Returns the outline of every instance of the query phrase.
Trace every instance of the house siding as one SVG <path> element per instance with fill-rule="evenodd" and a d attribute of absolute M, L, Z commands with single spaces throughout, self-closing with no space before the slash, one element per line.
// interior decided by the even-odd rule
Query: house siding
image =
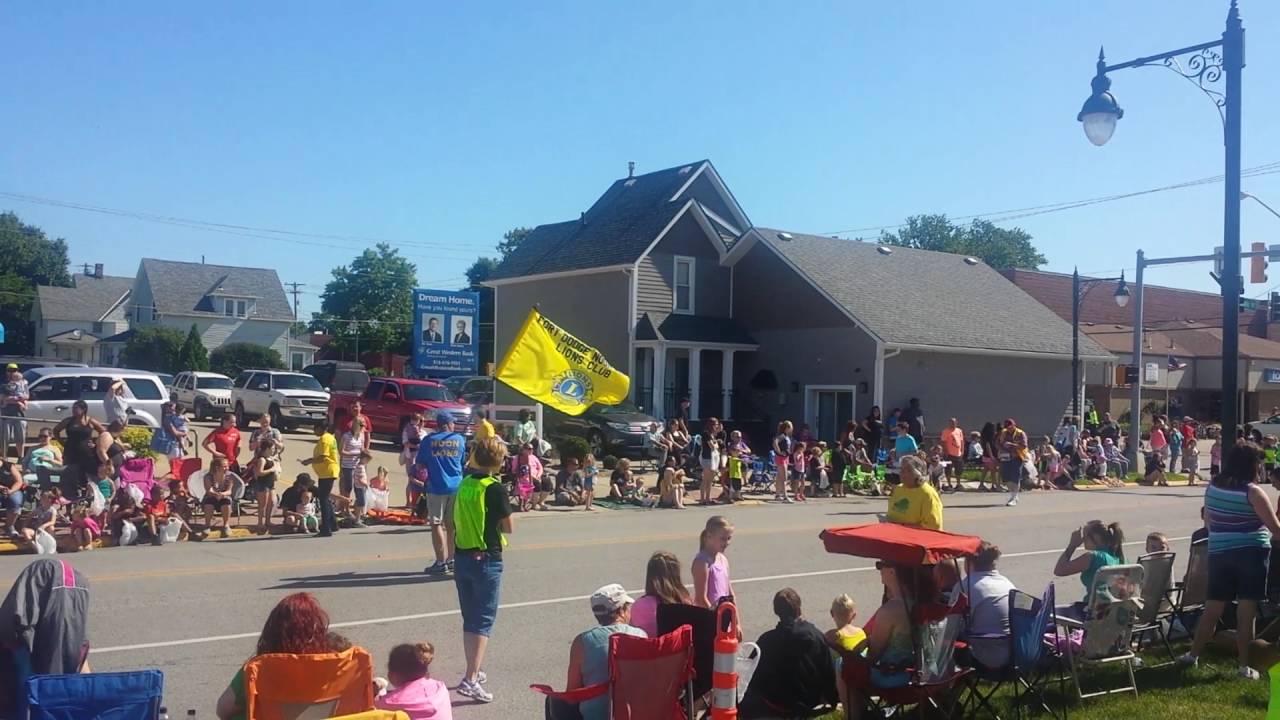
<path fill-rule="evenodd" d="M 686 214 L 670 230 L 660 243 L 647 255 L 638 262 L 636 319 L 648 312 L 656 325 L 673 311 L 674 265 L 676 256 L 695 257 L 694 293 L 694 310 L 699 316 L 729 317 L 730 270 L 720 265 L 718 250 L 692 215 Z"/>
<path fill-rule="evenodd" d="M 626 373 L 630 351 L 630 337 L 628 325 L 628 307 L 630 303 L 630 276 L 622 270 L 543 280 L 535 280 L 503 285 L 495 289 L 495 320 L 496 352 L 499 363 L 511 345 L 533 306 L 538 305 L 542 313 L 558 325 L 600 351 L 612 365 Z M 495 383 L 495 399 L 498 404 L 528 404 L 528 398 L 501 383 Z"/>
<path fill-rule="evenodd" d="M 234 343 L 248 343 L 268 347 L 277 351 L 286 362 L 288 358 L 287 336 L 289 323 L 249 319 L 241 320 L 207 317 L 188 317 L 177 315 L 161 316 L 160 324 L 186 334 L 194 323 L 202 341 L 208 352 L 212 352 L 225 344 Z"/>
<path fill-rule="evenodd" d="M 715 185 L 708 176 L 708 172 L 704 171 L 690 186 L 685 192 L 681 198 L 692 197 L 712 212 L 728 222 L 732 223 L 736 222 L 733 214 L 728 205 L 716 189 Z M 743 227 L 737 227 L 740 232 L 748 229 Z"/>

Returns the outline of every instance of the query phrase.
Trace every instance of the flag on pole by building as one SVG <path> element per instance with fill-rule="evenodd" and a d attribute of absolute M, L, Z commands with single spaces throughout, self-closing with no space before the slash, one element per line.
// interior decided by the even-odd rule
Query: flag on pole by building
<path fill-rule="evenodd" d="M 499 365 L 495 377 L 528 397 L 570 415 L 580 415 L 593 404 L 614 405 L 626 400 L 630 384 L 629 377 L 612 367 L 600 352 L 550 321 L 535 308 L 531 310 L 529 316 Z"/>

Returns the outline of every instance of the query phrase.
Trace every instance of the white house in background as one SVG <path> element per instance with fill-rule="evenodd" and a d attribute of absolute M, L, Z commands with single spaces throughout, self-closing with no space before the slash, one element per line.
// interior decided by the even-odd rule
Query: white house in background
<path fill-rule="evenodd" d="M 110 366 L 116 363 L 118 347 L 114 345 L 100 343 L 103 339 L 126 332 L 130 326 L 132 277 L 104 276 L 102 263 L 90 269 L 87 265 L 83 274 L 72 275 L 72 287 L 38 286 L 31 313 L 34 330 L 34 354 L 43 357 L 53 357 L 68 361 Z"/>
<path fill-rule="evenodd" d="M 133 327 L 160 325 L 187 332 L 194 323 L 209 353 L 228 343 L 251 343 L 273 348 L 290 364 L 310 364 L 314 359 L 315 348 L 304 342 L 289 343 L 289 328 L 294 318 L 276 270 L 225 266 L 144 258 L 132 286 L 131 310 Z"/>

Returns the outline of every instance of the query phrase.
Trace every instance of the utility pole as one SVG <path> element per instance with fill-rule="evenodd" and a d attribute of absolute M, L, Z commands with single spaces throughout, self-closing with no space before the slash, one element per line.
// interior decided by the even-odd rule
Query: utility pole
<path fill-rule="evenodd" d="M 292 358 L 293 326 L 298 320 L 300 287 L 306 286 L 304 284 L 295 282 L 285 283 L 290 288 L 288 292 L 293 296 L 293 320 L 290 324 L 288 330 L 286 352 L 287 363 L 290 370 L 301 369 L 299 368 L 293 368 Z"/>

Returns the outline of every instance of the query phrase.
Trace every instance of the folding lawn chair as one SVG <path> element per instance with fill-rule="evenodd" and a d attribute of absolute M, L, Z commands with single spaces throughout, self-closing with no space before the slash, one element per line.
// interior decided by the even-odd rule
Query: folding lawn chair
<path fill-rule="evenodd" d="M 694 698 L 702 698 L 712 690 L 712 677 L 714 666 L 714 648 L 716 633 L 716 616 L 715 611 L 697 606 L 684 604 L 660 604 L 657 609 L 657 625 L 659 634 L 665 635 L 678 630 L 683 626 L 689 627 L 692 633 L 694 677 L 691 686 Z"/>
<path fill-rule="evenodd" d="M 105 718 L 112 720 L 157 720 L 163 695 L 163 672 L 154 669 L 128 672 L 32 676 L 27 680 L 26 689 L 30 720 L 79 720 Z"/>
<path fill-rule="evenodd" d="M 1144 573 L 1143 565 L 1132 564 L 1105 567 L 1098 570 L 1089 595 L 1090 599 L 1083 622 L 1067 617 L 1058 617 L 1059 626 L 1068 629 L 1079 629 L 1084 633 L 1078 646 L 1071 636 L 1065 644 L 1069 670 L 1079 699 L 1132 691 L 1136 698 L 1138 693 L 1133 671 L 1134 653 L 1131 646 L 1132 632 L 1143 606 L 1141 595 Z M 1129 685 L 1087 693 L 1083 691 L 1079 673 L 1084 666 L 1113 664 L 1122 663 L 1128 672 Z"/>
<path fill-rule="evenodd" d="M 1207 599 L 1208 573 L 1208 540 L 1205 538 L 1191 544 L 1184 579 L 1175 585 L 1170 594 L 1172 605 L 1172 614 L 1171 623 L 1175 620 L 1189 637 L 1194 631 L 1195 625 L 1202 613 Z"/>
<path fill-rule="evenodd" d="M 693 632 L 687 625 L 654 639 L 615 634 L 609 638 L 609 656 L 610 678 L 605 682 L 560 693 L 545 685 L 531 685 L 533 690 L 546 696 L 546 717 L 551 720 L 575 716 L 579 702 L 608 696 L 611 720 L 655 720 L 692 719 L 694 710 L 692 689 L 694 649 Z"/>
<path fill-rule="evenodd" d="M 841 669 L 846 684 L 850 687 L 865 686 L 873 708 L 881 712 L 895 709 L 895 717 L 906 717 L 906 708 L 913 708 L 919 717 L 931 717 L 938 713 L 943 717 L 952 717 L 963 710 L 962 684 L 974 670 L 958 667 L 954 661 L 955 646 L 964 625 L 964 615 L 949 612 L 942 619 L 921 624 L 917 629 L 917 647 L 913 667 L 908 669 L 911 679 L 905 686 L 886 688 L 865 685 L 865 672 L 847 655 Z M 852 717 L 852 708 L 846 708 L 846 715 Z"/>
<path fill-rule="evenodd" d="M 290 720 L 301 717 L 327 717 L 371 711 L 374 704 L 372 658 L 364 648 L 354 647 L 339 653 L 311 654 L 265 654 L 251 659 L 244 667 L 246 710 L 245 717 L 257 720 Z"/>
<path fill-rule="evenodd" d="M 149 499 L 156 482 L 154 474 L 154 461 L 150 458 L 137 457 L 125 460 L 121 465 L 118 471 L 119 487 L 123 489 L 130 487 L 135 487 L 141 492 L 144 499 Z"/>
<path fill-rule="evenodd" d="M 1172 620 L 1172 607 L 1169 601 L 1169 594 L 1172 588 L 1172 575 L 1175 556 L 1175 552 L 1158 552 L 1140 556 L 1137 561 L 1144 569 L 1142 592 L 1143 605 L 1133 629 L 1137 650 L 1142 651 L 1144 635 L 1153 634 L 1163 642 L 1171 662 L 1176 658 L 1169 643 L 1167 626 Z"/>

